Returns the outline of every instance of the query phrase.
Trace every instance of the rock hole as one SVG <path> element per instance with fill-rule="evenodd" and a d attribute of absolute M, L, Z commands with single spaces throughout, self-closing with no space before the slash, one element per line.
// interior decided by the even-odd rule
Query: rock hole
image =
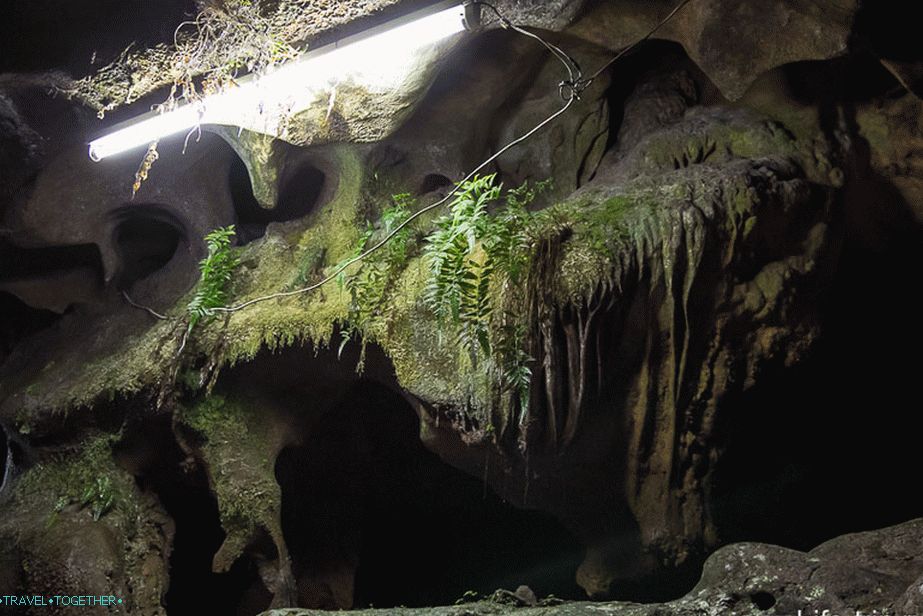
<path fill-rule="evenodd" d="M 2 364 L 20 341 L 35 333 L 51 326 L 61 318 L 60 314 L 47 310 L 30 307 L 12 294 L 0 291 L 0 364 Z"/>
<path fill-rule="evenodd" d="M 261 206 L 254 196 L 251 181 L 246 167 L 240 158 L 235 157 L 232 163 L 229 178 L 231 194 L 238 220 L 237 224 L 241 243 L 247 243 L 264 235 L 267 225 L 272 222 L 282 222 L 299 219 L 309 214 L 319 206 L 327 185 L 327 178 L 325 173 L 311 163 L 305 162 L 296 165 L 280 179 L 280 188 L 278 198 L 274 208 L 268 209 Z"/>
<path fill-rule="evenodd" d="M 720 101 L 720 94 L 710 81 L 687 55 L 680 44 L 664 41 L 652 41 L 644 44 L 634 53 L 619 62 L 613 71 L 613 80 L 608 92 L 610 114 L 607 150 L 616 149 L 621 153 L 628 151 L 640 141 L 647 133 L 663 124 L 679 118 L 670 116 L 677 114 L 681 115 L 686 107 L 697 104 L 711 104 Z M 682 155 L 677 155 L 674 160 L 675 168 L 686 167 L 689 161 L 681 161 Z"/>
<path fill-rule="evenodd" d="M 759 610 L 764 611 L 768 610 L 775 606 L 776 602 L 776 598 L 770 593 L 761 591 L 751 594 L 750 598 L 752 602 Z"/>
<path fill-rule="evenodd" d="M 155 207 L 133 205 L 120 211 L 117 215 L 117 224 L 114 231 L 114 244 L 120 259 L 120 270 L 116 276 L 116 283 L 119 288 L 125 288 L 163 268 L 170 262 L 184 238 L 182 228 L 176 220 L 166 212 Z"/>
<path fill-rule="evenodd" d="M 303 217 L 313 211 L 319 203 L 326 181 L 326 175 L 320 169 L 308 162 L 303 162 L 297 165 L 282 178 L 278 202 L 276 206 L 277 220 L 292 220 Z"/>
<path fill-rule="evenodd" d="M 452 186 L 453 182 L 445 176 L 440 174 L 428 174 L 423 179 L 416 192 L 417 195 L 424 195 L 440 189 Z"/>
<path fill-rule="evenodd" d="M 583 552 L 577 541 L 549 516 L 517 509 L 499 500 L 477 479 L 447 465 L 420 443 L 418 419 L 404 400 L 385 386 L 363 381 L 352 387 L 338 405 L 320 419 L 302 445 L 283 450 L 277 461 L 276 473 L 283 495 L 282 520 L 286 541 L 291 551 L 301 606 L 327 608 L 450 605 L 469 589 L 486 595 L 498 588 L 514 588 L 526 583 L 541 596 L 551 594 L 569 599 L 583 596 L 573 577 Z"/>

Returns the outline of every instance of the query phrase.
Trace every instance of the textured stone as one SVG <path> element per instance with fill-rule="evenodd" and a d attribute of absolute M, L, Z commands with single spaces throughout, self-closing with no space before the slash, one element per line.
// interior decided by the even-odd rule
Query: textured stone
<path fill-rule="evenodd" d="M 216 227 L 232 223 L 235 217 L 227 182 L 231 153 L 218 138 L 205 134 L 200 143 L 191 143 L 185 156 L 181 154 L 183 138 L 164 141 L 159 148 L 161 157 L 136 196 L 132 200 L 132 185 L 139 160 L 130 155 L 102 164 L 91 162 L 83 145 L 73 146 L 49 162 L 35 182 L 18 202 L 7 211 L 3 224 L 9 230 L 13 244 L 21 248 L 61 247 L 95 245 L 99 250 L 102 281 L 124 283 L 123 279 L 129 266 L 117 233 L 126 221 L 155 221 L 174 230 L 178 244 L 173 255 L 157 275 L 140 281 L 135 292 L 141 298 L 151 293 L 174 299 L 189 289 L 195 279 L 194 265 L 204 254 L 198 239 Z M 69 225 L 51 224 L 66 215 Z M 23 286 L 19 284 L 6 286 L 12 293 Z M 198 206 L 206 199 L 211 205 L 207 208 Z M 49 292 L 58 284 L 51 280 Z"/>
<path fill-rule="evenodd" d="M 738 0 L 693 0 L 655 34 L 655 38 L 680 42 L 689 55 L 729 100 L 739 99 L 759 75 L 775 67 L 796 61 L 829 59 L 845 53 L 858 5 L 857 0 L 813 2 L 806 0 L 774 0 L 757 4 Z M 574 24 L 572 31 L 577 35 L 613 50 L 624 47 L 645 35 L 677 6 L 678 1 L 606 3 L 589 12 Z"/>
<path fill-rule="evenodd" d="M 0 506 L 0 579 L 9 582 L 4 594 L 37 596 L 115 596 L 124 600 L 120 608 L 127 613 L 148 616 L 164 616 L 162 597 L 168 586 L 168 563 L 174 532 L 173 522 L 156 499 L 140 490 L 131 476 L 117 466 L 106 443 L 102 447 L 90 437 L 77 447 L 51 454 L 47 451 L 11 486 L 5 490 Z M 108 607 L 46 607 L 40 611 L 57 615 L 72 615 L 77 609 L 87 614 L 109 614 Z M 107 496 L 112 499 L 108 507 L 95 513 L 94 508 Z"/>
<path fill-rule="evenodd" d="M 540 607 L 516 607 L 489 601 L 446 607 L 412 609 L 364 610 L 353 612 L 359 616 L 391 615 L 398 616 L 483 616 L 499 614 L 514 614 L 522 616 L 581 616 L 595 614 L 618 616 L 702 616 L 716 614 L 736 614 L 742 616 L 766 614 L 819 614 L 829 610 L 831 614 L 913 613 L 923 595 L 919 576 L 923 568 L 923 521 L 918 520 L 878 531 L 841 536 L 806 553 L 763 544 L 735 544 L 722 548 L 708 559 L 699 584 L 684 597 L 668 603 L 658 604 L 548 602 Z M 265 616 L 320 616 L 323 612 L 293 609 L 267 612 Z"/>
<path fill-rule="evenodd" d="M 855 6 L 781 0 L 762 6 L 694 0 L 657 36 L 682 43 L 695 64 L 652 46 L 634 56 L 656 68 L 637 77 L 628 70 L 601 76 L 562 120 L 499 159 L 495 168 L 509 187 L 525 180 L 555 179 L 555 193 L 535 204 L 530 291 L 533 373 L 530 407 L 483 395 L 470 385 L 474 375 L 422 299 L 424 263 L 416 257 L 390 282 L 387 313 L 363 334 L 387 353 L 394 364 L 368 378 L 392 385 L 392 370 L 420 416 L 421 437 L 428 447 L 518 505 L 555 514 L 588 548 L 577 579 L 590 595 L 603 598 L 624 579 L 693 561 L 720 542 L 712 518 L 712 481 L 724 444 L 716 427 L 728 399 L 759 383 L 765 370 L 798 364 L 818 337 L 818 291 L 828 283 L 842 227 L 837 206 L 847 170 L 862 172 L 848 118 L 821 125 L 819 108 L 789 101 L 768 70 L 793 61 L 828 58 L 843 53 Z M 436 50 L 402 87 L 382 94 L 351 85 L 312 106 L 274 139 L 252 131 L 221 131 L 231 148 L 207 133 L 180 156 L 182 138 L 162 142 L 160 160 L 132 204 L 129 192 L 139 156 L 92 164 L 81 144 L 39 155 L 43 130 L 13 97 L 0 98 L 1 162 L 16 168 L 3 221 L 16 248 L 99 246 L 101 292 L 83 294 L 88 279 L 45 275 L 0 284 L 33 306 L 68 312 L 58 324 L 21 342 L 0 369 L 0 423 L 25 446 L 55 442 L 111 413 L 118 419 L 125 399 L 160 410 L 138 392 L 162 392 L 179 366 L 200 380 L 228 363 L 259 364 L 261 350 L 306 343 L 327 344 L 349 316 L 349 294 L 332 285 L 317 293 L 260 303 L 194 330 L 178 363 L 186 293 L 195 281 L 205 231 L 237 220 L 227 182 L 235 152 L 246 165 L 257 203 L 267 210 L 277 206 L 289 175 L 307 160 L 331 179 L 316 207 L 274 224 L 244 249 L 232 292 L 235 302 L 305 286 L 356 252 L 357 242 L 395 192 L 431 199 L 505 142 L 559 106 L 560 67 L 535 42 L 495 29 L 457 48 Z M 903 530 L 844 539 L 806 555 L 782 548 L 742 544 L 714 554 L 696 591 L 679 602 L 660 606 L 590 604 L 541 605 L 524 614 L 756 612 L 772 599 L 780 608 L 872 606 L 874 596 L 918 606 L 919 563 L 899 546 L 916 542 L 917 524 Z M 349 606 L 357 564 L 353 553 L 329 557 L 308 572 L 293 572 L 278 522 L 279 496 L 271 471 L 285 435 L 259 433 L 264 424 L 284 425 L 254 404 L 234 436 L 197 428 L 178 414 L 176 424 L 191 461 L 204 468 L 229 537 L 212 561 L 220 572 L 249 555 L 277 605 L 293 603 L 293 585 L 312 600 L 327 593 L 330 607 Z M 669 3 L 555 3 L 502 4 L 514 20 L 566 32 L 549 35 L 592 70 L 667 14 Z M 870 166 L 919 208 L 916 165 L 918 100 L 909 96 L 858 107 L 855 120 L 871 149 Z M 118 298 L 127 261 L 113 235 L 127 216 L 150 212 L 181 232 L 176 256 L 130 287 L 135 299 L 169 314 L 171 321 L 156 320 Z M 148 93 L 164 75 L 147 72 L 170 61 L 162 48 L 132 56 L 140 78 L 133 85 L 111 82 L 118 104 Z M 116 545 L 126 534 L 105 524 L 86 533 L 98 562 L 119 567 Z M 297 28 L 335 27 L 384 3 L 319 10 L 320 20 Z M 755 79 L 778 94 L 770 111 L 725 102 L 751 91 Z M 68 554 L 30 540 L 22 544 L 52 569 Z M 430 613 L 501 613 L 511 606 L 484 602 Z M 333 369 L 310 392 L 320 406 L 336 395 Z M 279 373 L 240 383 L 259 383 L 287 395 Z M 840 555 L 858 552 L 865 560 L 859 569 Z M 0 548 L 0 561 L 15 567 L 18 556 Z M 184 396 L 201 396 L 196 386 L 180 383 Z M 280 28 L 296 27 L 291 14 L 281 13 Z M 299 368 L 313 376 L 319 362 L 307 360 Z M 99 81 L 127 77 L 109 68 Z M 338 368 L 352 375 L 355 360 Z"/>
<path fill-rule="evenodd" d="M 856 118 L 862 137 L 868 142 L 870 165 L 877 176 L 879 185 L 876 190 L 870 190 L 867 195 L 868 206 L 884 211 L 892 211 L 894 216 L 902 216 L 905 212 L 910 213 L 918 224 L 923 222 L 923 130 L 923 102 L 916 96 L 908 95 L 903 97 L 879 99 L 857 109 Z"/>

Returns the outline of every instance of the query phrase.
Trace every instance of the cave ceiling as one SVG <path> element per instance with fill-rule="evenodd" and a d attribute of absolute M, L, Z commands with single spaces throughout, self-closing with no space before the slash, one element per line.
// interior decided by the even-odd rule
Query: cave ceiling
<path fill-rule="evenodd" d="M 177 77 L 176 27 L 198 14 L 258 16 L 260 40 L 307 50 L 390 19 L 422 4 L 399 0 L 336 2 L 214 0 L 124 3 L 43 1 L 6 7 L 0 39 L 0 405 L 4 463 L 0 491 L 0 581 L 25 592 L 119 595 L 131 614 L 179 614 L 199 583 L 230 590 L 238 614 L 287 607 L 342 609 L 399 600 L 369 579 L 389 569 L 375 550 L 389 507 L 438 507 L 460 530 L 428 522 L 413 541 L 457 547 L 480 534 L 452 516 L 485 491 L 476 514 L 501 529 L 489 539 L 501 546 L 514 527 L 542 533 L 535 558 L 561 551 L 560 592 L 597 599 L 679 597 L 707 564 L 696 592 L 710 602 L 732 587 L 756 613 L 776 606 L 849 608 L 860 573 L 835 575 L 852 542 L 871 545 L 892 606 L 920 605 L 908 589 L 923 573 L 918 557 L 898 576 L 899 541 L 919 541 L 919 523 L 822 546 L 811 553 L 729 541 L 772 540 L 806 551 L 832 536 L 772 494 L 806 494 L 816 479 L 833 499 L 853 484 L 829 460 L 859 473 L 855 498 L 878 493 L 870 476 L 908 462 L 900 447 L 868 466 L 827 455 L 833 448 L 774 458 L 810 438 L 833 434 L 854 445 L 868 432 L 905 442 L 918 426 L 895 413 L 896 436 L 831 419 L 896 408 L 914 369 L 890 346 L 920 343 L 915 298 L 923 208 L 922 54 L 886 7 L 852 0 L 691 0 L 663 24 L 675 5 L 664 1 L 497 1 L 500 13 L 569 53 L 586 75 L 606 66 L 556 120 L 488 165 L 501 193 L 526 184 L 543 186 L 514 220 L 522 262 L 486 282 L 475 343 L 465 346 L 467 321 L 450 324 L 432 303 L 432 232 L 450 223 L 427 212 L 401 238 L 401 250 L 310 292 L 301 292 L 389 233 L 396 200 L 416 211 L 440 200 L 480 162 L 563 107 L 562 66 L 541 44 L 504 27 L 487 11 L 482 30 L 453 36 L 422 53 L 395 83 L 373 87 L 346 81 L 271 129 L 246 121 L 163 138 L 147 163 L 143 149 L 93 163 L 86 142 L 165 99 Z M 226 289 L 228 310 L 199 322 L 188 307 L 201 290 L 207 233 L 232 225 L 236 267 Z M 892 517 L 865 507 L 827 529 L 864 531 L 923 515 L 919 495 L 896 496 Z M 467 259 L 483 277 L 491 240 L 469 231 Z M 217 44 L 201 57 L 203 71 L 238 61 Z M 720 575 L 744 562 L 762 562 L 759 576 Z M 655 33 L 609 67 L 613 56 L 658 26 Z M 823 387 L 843 380 L 858 387 L 835 395 Z M 371 268 L 379 286 L 374 301 L 365 297 Z M 407 601 L 453 602 L 435 591 Z M 661 614 L 695 608 L 691 595 Z M 779 585 L 767 561 L 795 581 Z M 513 211 L 494 199 L 489 217 Z M 527 607 L 534 597 L 518 592 L 510 601 Z M 807 589 L 816 568 L 822 592 Z M 809 605 L 792 597 L 819 592 Z M 651 583 L 671 590 L 645 595 Z"/>

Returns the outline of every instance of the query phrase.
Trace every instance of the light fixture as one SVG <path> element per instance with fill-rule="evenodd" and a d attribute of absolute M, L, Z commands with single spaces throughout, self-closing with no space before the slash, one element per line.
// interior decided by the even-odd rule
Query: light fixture
<path fill-rule="evenodd" d="M 475 25 L 470 1 L 464 4 L 451 0 L 417 11 L 404 17 L 309 52 L 260 76 L 240 79 L 238 86 L 164 113 L 151 112 L 122 124 L 111 133 L 89 143 L 89 156 L 95 161 L 152 143 L 164 137 L 193 129 L 201 124 L 218 124 L 242 127 L 268 134 L 277 134 L 285 118 L 307 108 L 322 97 L 329 98 L 338 83 L 351 81 L 372 92 L 397 85 L 422 51 L 436 43 Z"/>

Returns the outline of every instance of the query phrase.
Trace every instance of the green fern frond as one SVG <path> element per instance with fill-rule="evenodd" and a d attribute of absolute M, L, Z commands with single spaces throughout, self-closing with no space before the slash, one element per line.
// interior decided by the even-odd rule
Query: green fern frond
<path fill-rule="evenodd" d="M 209 254 L 200 263 L 201 276 L 194 296 L 187 306 L 191 327 L 202 321 L 214 317 L 215 309 L 226 306 L 228 296 L 228 288 L 234 272 L 240 263 L 237 252 L 232 246 L 232 239 L 235 234 L 235 227 L 233 225 L 226 227 L 219 227 L 204 237 Z"/>

